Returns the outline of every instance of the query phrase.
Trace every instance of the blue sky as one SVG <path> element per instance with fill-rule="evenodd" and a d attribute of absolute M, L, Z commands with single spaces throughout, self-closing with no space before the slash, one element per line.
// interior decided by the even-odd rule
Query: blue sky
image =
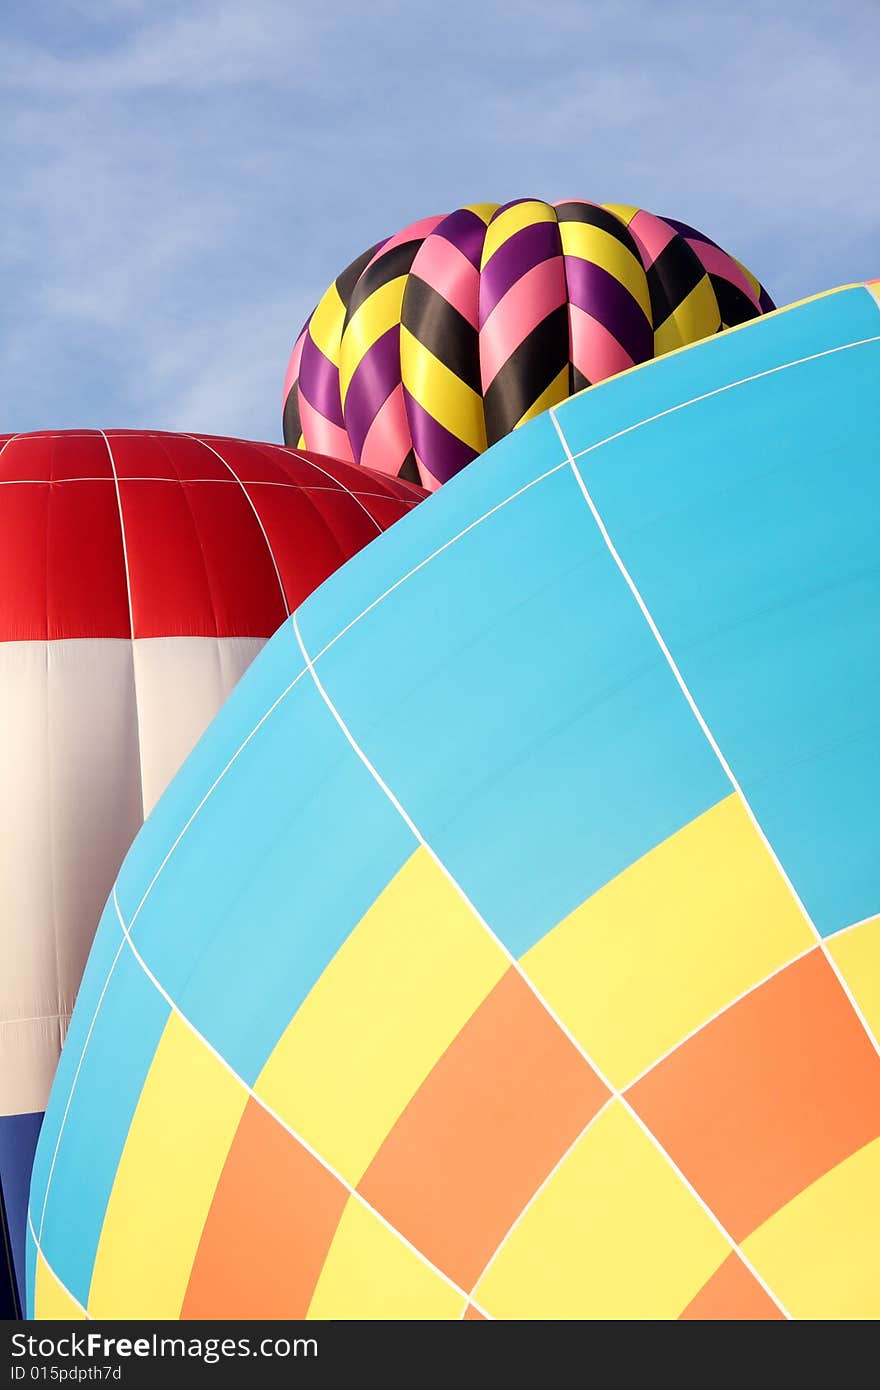
<path fill-rule="evenodd" d="M 339 0 L 31 0 L 4 7 L 0 23 L 0 431 L 98 425 L 197 429 L 279 440 L 281 384 L 292 339 L 325 285 L 355 254 L 412 219 L 477 200 L 578 197 L 634 203 L 697 225 L 749 264 L 780 304 L 846 281 L 880 275 L 880 187 L 877 182 L 879 7 L 875 0 L 849 0 L 841 7 L 787 0 L 772 5 L 708 0 L 578 0 L 369 3 Z"/>

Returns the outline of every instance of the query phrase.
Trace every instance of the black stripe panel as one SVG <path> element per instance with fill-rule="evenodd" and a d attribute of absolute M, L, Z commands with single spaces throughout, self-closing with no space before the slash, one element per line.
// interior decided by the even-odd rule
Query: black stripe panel
<path fill-rule="evenodd" d="M 283 416 L 283 436 L 285 444 L 294 448 L 298 446 L 302 431 L 300 415 L 298 404 L 298 377 L 292 384 L 284 405 Z"/>
<path fill-rule="evenodd" d="M 656 331 L 691 292 L 706 273 L 696 254 L 683 238 L 675 235 L 646 272 L 650 296 L 653 324 Z"/>
<path fill-rule="evenodd" d="M 403 462 L 398 472 L 397 477 L 402 480 L 421 486 L 421 479 L 413 450 L 411 448 Z"/>
<path fill-rule="evenodd" d="M 381 243 L 377 243 L 352 262 L 336 279 L 335 286 L 343 306 L 347 308 L 356 283 L 362 272 L 370 261 Z"/>
<path fill-rule="evenodd" d="M 484 407 L 488 444 L 493 444 L 512 431 L 522 417 L 569 362 L 569 339 L 568 306 L 563 304 L 549 314 L 519 346 L 496 375 L 484 396 Z"/>
<path fill-rule="evenodd" d="M 399 244 L 386 253 L 380 253 L 378 259 L 362 273 L 356 282 L 347 306 L 343 331 L 359 308 L 372 294 L 394 279 L 407 274 L 423 240 L 416 239 Z"/>
<path fill-rule="evenodd" d="M 559 222 L 573 221 L 597 227 L 617 239 L 639 260 L 640 258 L 636 242 L 629 230 L 618 218 L 604 208 L 572 202 L 562 204 L 555 209 Z"/>
<path fill-rule="evenodd" d="M 733 327 L 759 316 L 759 310 L 739 288 L 724 278 L 710 274 L 710 281 L 719 306 L 721 321 L 725 327 Z"/>
<path fill-rule="evenodd" d="M 478 331 L 443 296 L 415 274 L 407 277 L 402 306 L 401 321 L 414 337 L 452 372 L 479 395 L 481 390 Z"/>

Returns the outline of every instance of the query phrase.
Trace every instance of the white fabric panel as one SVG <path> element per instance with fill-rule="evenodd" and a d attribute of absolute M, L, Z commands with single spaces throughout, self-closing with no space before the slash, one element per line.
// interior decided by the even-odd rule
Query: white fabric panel
<path fill-rule="evenodd" d="M 133 642 L 140 731 L 141 767 L 145 816 L 149 813 L 245 670 L 265 644 L 265 638 L 162 637 L 137 639 Z"/>
<path fill-rule="evenodd" d="M 167 638 L 97 639 L 0 643 L 0 1115 L 44 1110 L 61 1046 L 96 926 L 122 861 L 143 820 L 206 727 L 266 639 Z"/>
<path fill-rule="evenodd" d="M 0 643 L 0 1044 L 0 1113 L 20 1113 L 44 1108 L 58 1053 L 98 920 L 121 861 L 143 818 L 131 651 L 128 640 L 72 640 Z"/>

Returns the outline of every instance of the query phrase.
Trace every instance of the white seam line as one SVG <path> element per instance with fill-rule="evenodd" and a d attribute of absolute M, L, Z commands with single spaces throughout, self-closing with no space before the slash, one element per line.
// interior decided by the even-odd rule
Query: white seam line
<path fill-rule="evenodd" d="M 281 595 L 286 617 L 290 617 L 290 608 L 284 584 L 274 551 L 270 542 L 262 519 L 244 483 L 230 464 L 214 447 L 205 440 L 195 435 L 189 435 L 190 439 L 201 444 L 208 450 L 226 467 L 241 490 L 258 524 L 272 562 Z"/>
<path fill-rule="evenodd" d="M 569 460 L 579 459 L 599 448 L 655 422 L 697 404 L 740 387 L 815 360 L 880 341 L 880 333 L 822 350 L 775 366 L 725 384 L 672 406 L 622 429 L 573 455 L 566 445 Z M 554 405 L 548 412 L 556 425 L 555 411 L 560 408 Z"/>
<path fill-rule="evenodd" d="M 625 1090 L 631 1089 L 676 1052 L 750 996 L 758 991 L 790 967 L 818 950 L 818 943 L 813 941 L 808 947 L 781 963 L 766 975 L 725 1004 L 683 1036 L 636 1075 L 625 1083 Z"/>
<path fill-rule="evenodd" d="M 260 487 L 279 488 L 307 494 L 318 493 L 339 496 L 347 490 L 343 487 L 334 488 L 318 485 L 307 485 L 275 480 L 255 479 L 242 479 L 236 474 L 234 478 L 217 478 L 205 477 L 197 478 L 138 475 L 125 477 L 126 483 L 171 483 L 175 484 L 232 486 L 236 483 L 248 487 Z M 0 486 L 28 485 L 41 486 L 60 486 L 79 483 L 113 483 L 113 477 L 103 476 L 79 475 L 73 477 L 49 479 L 45 478 L 26 478 L 0 479 Z M 399 497 L 389 494 L 362 492 L 353 496 L 398 503 L 411 508 L 426 499 Z M 205 443 L 197 436 L 187 436 L 195 441 Z M 4 450 L 0 447 L 0 456 Z"/>
<path fill-rule="evenodd" d="M 522 1221 L 593 1126 L 618 1097 L 610 1094 L 599 1108 L 589 1119 L 542 1180 L 510 1225 L 478 1275 L 473 1284 L 470 1297 L 474 1294 Z"/>
<path fill-rule="evenodd" d="M 27 1217 L 27 1223 L 38 1254 L 48 1270 L 59 1286 L 80 1311 L 87 1320 L 93 1320 L 92 1316 L 66 1285 L 51 1264 L 43 1250 L 33 1224 L 29 1207 Z M 35 1278 L 34 1300 L 36 1304 L 36 1280 Z"/>
<path fill-rule="evenodd" d="M 111 896 L 124 939 L 143 973 L 164 1000 L 196 1038 L 250 1097 L 358 1202 L 401 1242 L 417 1255 L 420 1261 L 436 1273 L 454 1292 L 467 1301 L 467 1293 L 415 1246 L 388 1220 L 300 1134 L 273 1109 L 235 1069 L 229 1061 L 211 1043 L 183 1011 L 144 960 L 134 942 L 123 918 L 114 886 Z"/>
<path fill-rule="evenodd" d="M 124 942 L 120 942 L 101 991 L 86 1036 L 70 1087 L 55 1144 L 47 1178 L 40 1215 L 39 1240 L 42 1239 L 48 1201 L 61 1141 L 83 1064 L 104 997 L 123 949 Z"/>
<path fill-rule="evenodd" d="M 0 1020 L 0 1029 L 10 1025 L 14 1025 L 35 1022 L 55 1021 L 60 1019 L 69 1020 L 71 1016 L 71 1011 L 42 1015 L 35 1015 L 23 1017 L 7 1018 Z"/>
<path fill-rule="evenodd" d="M 119 479 L 112 450 L 106 434 L 101 432 L 107 451 L 113 475 L 113 481 L 115 489 L 118 508 L 126 583 L 131 639 L 133 644 L 135 636 L 134 632 L 133 609 L 130 574 L 126 536 L 121 498 Z"/>
<path fill-rule="evenodd" d="M 613 1097 L 617 1098 L 644 1131 L 663 1158 L 676 1174 L 771 1299 L 789 1319 L 789 1314 L 715 1213 L 696 1190 L 657 1138 L 641 1119 L 625 1096 L 611 1082 L 550 1006 L 521 964 L 480 913 L 446 865 L 428 842 L 353 736 L 323 686 L 303 642 L 294 613 L 292 620 L 293 630 L 315 685 L 328 710 L 356 755 L 422 847 L 474 917 L 502 952 L 538 1002 Z"/>
<path fill-rule="evenodd" d="M 848 984 L 826 946 L 825 939 L 819 931 L 757 818 L 734 773 L 704 718 L 642 596 L 616 548 L 588 489 L 555 413 L 556 407 L 551 407 L 549 414 L 565 451 L 576 481 L 611 556 L 637 604 L 691 711 L 755 829 L 765 846 L 794 901 L 821 948 L 826 960 L 836 977 L 875 1051 L 880 1055 L 880 1047 Z"/>
<path fill-rule="evenodd" d="M 383 534 L 383 529 L 357 495 L 343 482 L 336 478 L 329 472 L 316 463 L 314 459 L 306 457 L 300 452 L 293 450 L 294 455 L 298 460 L 307 464 L 325 477 L 338 484 L 341 488 L 361 509 L 375 527 L 378 534 Z"/>

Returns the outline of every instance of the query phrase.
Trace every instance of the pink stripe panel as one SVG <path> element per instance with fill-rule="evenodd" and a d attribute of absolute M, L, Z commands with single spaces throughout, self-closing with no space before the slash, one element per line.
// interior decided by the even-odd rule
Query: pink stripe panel
<path fill-rule="evenodd" d="M 437 491 L 441 485 L 441 481 L 434 477 L 424 459 L 419 455 L 418 451 L 414 450 L 416 461 L 419 470 L 422 487 L 429 493 Z"/>
<path fill-rule="evenodd" d="M 308 324 L 306 324 L 295 343 L 287 367 L 284 383 L 282 401 L 282 409 L 286 403 L 290 389 L 298 375 Z"/>
<path fill-rule="evenodd" d="M 626 370 L 634 365 L 632 359 L 614 336 L 602 323 L 575 305 L 570 305 L 571 359 L 575 367 L 593 384 Z"/>
<path fill-rule="evenodd" d="M 322 453 L 352 463 L 354 462 L 352 451 L 346 431 L 328 420 L 311 406 L 304 396 L 300 393 L 299 404 L 302 433 L 307 448 L 313 452 Z"/>
<path fill-rule="evenodd" d="M 398 473 L 412 445 L 406 414 L 403 387 L 399 384 L 386 399 L 373 420 L 366 436 L 361 453 L 360 464 L 377 472 L 394 476 Z"/>
<path fill-rule="evenodd" d="M 553 257 L 531 268 L 511 287 L 489 315 L 481 331 L 480 342 L 481 373 L 485 391 L 511 355 L 546 316 L 566 300 L 567 294 L 563 261 L 561 257 Z"/>
<path fill-rule="evenodd" d="M 728 280 L 743 292 L 753 304 L 758 305 L 758 299 L 750 283 L 738 265 L 720 248 L 702 241 L 687 239 L 688 243 L 707 272 Z"/>
<path fill-rule="evenodd" d="M 398 245 L 414 240 L 422 240 L 430 234 L 443 219 L 443 215 L 426 218 L 411 224 L 390 238 L 381 245 L 365 269 L 372 265 L 387 252 Z"/>
<path fill-rule="evenodd" d="M 677 233 L 660 218 L 641 209 L 635 215 L 629 224 L 629 229 L 643 253 L 643 264 L 647 270 Z"/>
<path fill-rule="evenodd" d="M 442 236 L 429 235 L 417 252 L 410 272 L 418 276 L 433 288 L 463 316 L 476 329 L 478 325 L 479 285 L 479 271 L 460 250 Z"/>

